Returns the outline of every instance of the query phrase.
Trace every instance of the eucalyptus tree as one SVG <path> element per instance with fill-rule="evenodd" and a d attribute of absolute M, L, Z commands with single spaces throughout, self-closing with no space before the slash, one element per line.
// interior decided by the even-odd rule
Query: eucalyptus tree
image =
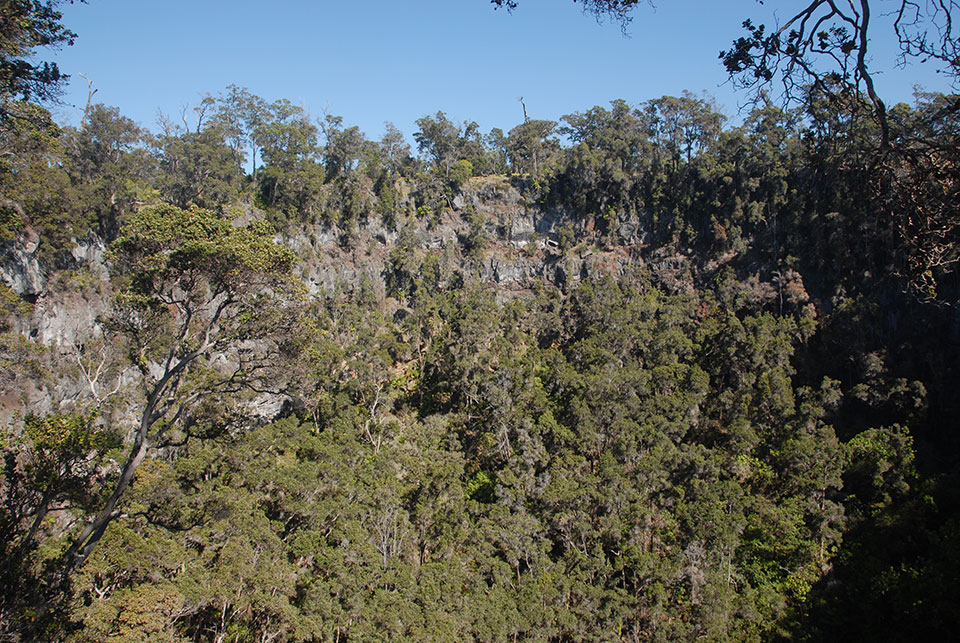
<path fill-rule="evenodd" d="M 112 250 L 117 270 L 117 292 L 114 309 L 107 323 L 138 375 L 141 391 L 139 420 L 123 465 L 102 505 L 85 521 L 62 557 L 68 571 L 78 568 L 87 560 L 111 523 L 119 517 L 118 507 L 142 463 L 154 449 L 180 442 L 203 420 L 203 405 L 250 387 L 265 388 L 266 373 L 276 360 L 284 318 L 278 309 L 285 286 L 292 283 L 289 273 L 294 259 L 289 251 L 274 243 L 267 227 L 259 222 L 237 229 L 227 220 L 203 209 L 182 210 L 172 206 L 155 206 L 142 209 L 126 221 Z"/>
<path fill-rule="evenodd" d="M 268 115 L 254 131 L 252 140 L 259 146 L 264 165 L 258 178 L 260 196 L 265 206 L 282 212 L 285 218 L 310 216 L 319 209 L 320 190 L 325 176 L 323 165 L 319 162 L 318 128 L 310 119 L 305 109 L 284 99 L 276 101 L 270 105 Z"/>
<path fill-rule="evenodd" d="M 230 85 L 218 96 L 213 121 L 219 128 L 233 153 L 238 173 L 244 174 L 244 165 L 248 160 L 251 164 L 252 174 L 256 175 L 258 159 L 260 155 L 259 147 L 254 137 L 255 132 L 268 117 L 268 105 L 262 98 L 237 85 Z M 245 155 L 249 150 L 249 158 Z"/>
<path fill-rule="evenodd" d="M 0 124 L 12 119 L 31 115 L 12 107 L 11 102 L 48 101 L 56 99 L 69 76 L 63 74 L 55 62 L 40 61 L 36 59 L 36 49 L 40 47 L 55 47 L 74 44 L 76 34 L 62 24 L 62 14 L 56 9 L 64 0 L 11 0 L 3 3 L 3 22 L 0 28 Z"/>

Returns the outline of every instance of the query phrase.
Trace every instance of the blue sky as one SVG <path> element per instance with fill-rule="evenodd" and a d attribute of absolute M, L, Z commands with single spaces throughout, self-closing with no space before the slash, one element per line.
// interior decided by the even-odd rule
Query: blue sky
<path fill-rule="evenodd" d="M 754 0 L 659 0 L 656 9 L 640 4 L 626 38 L 615 23 L 599 23 L 569 0 L 521 0 L 517 11 L 496 10 L 485 0 L 360 0 L 356 1 L 256 0 L 89 0 L 89 4 L 63 5 L 64 23 L 78 34 L 77 43 L 54 54 L 63 71 L 73 76 L 63 107 L 54 110 L 60 122 L 75 124 L 86 99 L 86 75 L 98 91 L 94 100 L 120 108 L 121 113 L 154 130 L 158 108 L 178 120 L 182 106 L 194 106 L 204 93 L 215 94 L 234 83 L 270 101 L 283 97 L 308 108 L 313 115 L 335 114 L 377 140 L 389 120 L 410 137 L 418 117 L 442 110 L 455 121 L 476 120 L 484 133 L 497 126 L 505 131 L 523 121 L 518 97 L 523 96 L 531 118 L 554 119 L 620 98 L 631 104 L 666 95 L 679 95 L 684 89 L 712 94 L 724 112 L 733 117 L 744 98 L 729 86 L 717 55 L 741 34 L 744 17 L 771 24 L 774 11 Z M 897 72 L 889 47 L 878 32 L 872 45 L 880 90 L 889 103 L 911 99 L 912 86 L 919 82 L 929 89 L 947 90 L 931 70 L 919 65 Z M 779 1 L 783 14 L 796 3 Z"/>

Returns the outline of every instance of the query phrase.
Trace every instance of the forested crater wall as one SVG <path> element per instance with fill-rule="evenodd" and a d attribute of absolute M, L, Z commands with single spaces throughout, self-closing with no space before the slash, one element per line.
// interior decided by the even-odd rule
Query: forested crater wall
<path fill-rule="evenodd" d="M 955 613 L 934 560 L 950 560 L 957 534 L 949 477 L 956 460 L 957 313 L 948 219 L 911 187 L 921 174 L 949 192 L 956 151 L 948 126 L 929 136 L 944 157 L 937 174 L 909 149 L 880 150 L 869 129 L 829 109 L 803 117 L 764 104 L 733 129 L 703 99 L 663 97 L 634 109 L 622 102 L 484 137 L 440 113 L 418 120 L 418 159 L 395 129 L 375 143 L 333 116 L 322 121 L 326 142 L 318 145 L 318 125 L 285 101 L 266 107 L 255 133 L 228 129 L 236 91 L 210 103 L 218 118 L 149 136 L 110 108 L 92 105 L 82 128 L 10 134 L 0 168 L 8 199 L 0 204 L 0 421 L 2 433 L 0 638 L 10 632 L 79 632 L 92 641 L 136 631 L 190 638 L 365 639 L 763 639 L 825 629 L 863 605 L 886 605 L 892 591 L 927 596 L 929 613 Z M 905 124 L 955 116 L 932 100 L 902 111 Z M 918 205 L 938 227 L 911 233 L 904 203 Z M 912 633 L 945 634 L 938 621 L 906 618 Z M 896 579 L 878 592 L 877 577 Z"/>
<path fill-rule="evenodd" d="M 527 181 L 500 176 L 473 178 L 464 184 L 442 216 L 425 219 L 410 217 L 389 227 L 376 218 L 360 222 L 344 244 L 345 232 L 334 225 L 319 223 L 288 227 L 274 239 L 296 254 L 295 273 L 302 279 L 310 298 L 322 298 L 336 292 L 370 288 L 386 308 L 403 304 L 388 295 L 402 295 L 397 289 L 402 281 L 422 278 L 423 262 L 437 266 L 437 286 L 451 287 L 482 283 L 494 287 L 498 301 L 528 295 L 545 286 L 567 292 L 584 279 L 610 277 L 629 280 L 644 270 L 658 282 L 675 289 L 693 289 L 693 259 L 669 249 L 649 248 L 638 215 L 630 214 L 617 221 L 618 235 L 601 241 L 591 222 L 561 208 L 546 208 L 524 195 Z M 4 243 L 0 275 L 11 292 L 30 304 L 29 313 L 16 316 L 12 330 L 52 352 L 50 358 L 75 361 L 86 343 L 103 339 L 103 320 L 114 296 L 110 281 L 109 241 L 93 231 L 80 239 L 65 239 L 60 258 L 43 263 L 38 234 L 28 225 L 14 240 Z M 4 405 L 3 418 L 7 423 L 18 413 L 55 410 L 58 401 L 73 400 L 84 394 L 83 382 L 70 387 L 62 380 L 56 387 L 25 393 L 34 386 L 25 382 L 21 403 Z M 233 216 L 234 226 L 266 219 L 264 210 L 242 205 Z"/>
<path fill-rule="evenodd" d="M 524 179 L 495 176 L 474 178 L 465 183 L 442 215 L 426 219 L 410 217 L 388 226 L 378 219 L 362 220 L 349 235 L 335 225 L 320 223 L 289 226 L 274 239 L 296 253 L 296 273 L 302 278 L 312 297 L 342 289 L 352 290 L 365 283 L 383 297 L 408 262 L 431 256 L 443 266 L 444 284 L 455 278 L 461 283 L 485 283 L 498 286 L 508 293 L 522 293 L 546 285 L 566 291 L 584 279 L 604 277 L 627 278 L 643 268 L 654 280 L 674 289 L 693 289 L 695 275 L 704 269 L 701 259 L 670 247 L 661 249 L 644 242 L 648 237 L 638 213 L 624 212 L 613 222 L 615 234 L 602 237 L 595 229 L 593 219 L 560 207 L 544 207 L 522 191 L 529 187 Z M 98 327 L 98 316 L 108 307 L 110 296 L 107 240 L 93 231 L 81 239 L 65 239 L 63 259 L 44 265 L 39 252 L 40 238 L 31 227 L 25 227 L 14 240 L 3 243 L 0 277 L 15 295 L 34 305 L 33 314 L 19 318 L 17 330 L 46 346 L 74 345 Z M 267 218 L 257 207 L 243 206 L 234 217 L 235 226 Z M 708 268 L 715 270 L 718 264 L 714 257 Z M 758 286 L 770 292 L 772 282 Z"/>

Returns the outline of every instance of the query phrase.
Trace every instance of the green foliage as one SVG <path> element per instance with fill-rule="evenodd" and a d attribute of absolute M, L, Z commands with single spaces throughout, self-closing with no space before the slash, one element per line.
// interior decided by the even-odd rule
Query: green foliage
<path fill-rule="evenodd" d="M 526 122 L 510 130 L 505 146 L 511 168 L 515 173 L 530 174 L 535 180 L 540 177 L 543 170 L 548 165 L 559 150 L 559 146 L 554 138 L 554 134 L 557 123 L 552 121 L 536 120 Z"/>
<path fill-rule="evenodd" d="M 482 214 L 475 212 L 471 212 L 466 216 L 469 227 L 463 239 L 464 246 L 470 256 L 478 259 L 481 258 L 484 250 L 490 242 L 490 236 L 487 230 L 487 222 Z"/>
<path fill-rule="evenodd" d="M 230 149 L 223 144 L 221 133 L 208 129 L 198 133 L 186 132 L 176 135 L 165 135 L 159 139 L 162 173 L 158 188 L 163 198 L 178 207 L 221 208 L 234 199 L 237 191 L 237 179 L 234 159 Z"/>
<path fill-rule="evenodd" d="M 294 262 L 292 253 L 273 241 L 269 225 L 261 221 L 237 229 L 226 219 L 206 210 L 196 209 L 185 210 L 171 206 L 160 205 L 141 209 L 128 219 L 113 247 L 114 256 L 122 261 L 132 277 L 130 294 L 156 297 L 173 282 L 197 272 L 204 274 L 213 282 L 214 291 L 242 285 L 248 288 L 250 278 L 257 273 L 284 275 Z"/>
<path fill-rule="evenodd" d="M 83 456 L 92 451 L 102 450 L 110 445 L 117 446 L 116 441 L 112 442 L 106 434 L 92 430 L 93 417 L 56 415 L 43 418 L 28 415 L 24 420 L 24 431 L 40 458 L 36 466 L 46 474 L 54 474 L 52 460 L 70 460 Z"/>
<path fill-rule="evenodd" d="M 218 425 L 229 424 L 216 404 L 247 386 L 256 386 L 281 349 L 249 351 L 242 344 L 253 336 L 267 338 L 277 327 L 280 311 L 271 305 L 290 282 L 291 253 L 273 242 L 262 222 L 237 229 L 226 220 L 208 211 L 163 205 L 143 208 L 128 218 L 111 250 L 117 271 L 115 307 L 105 326 L 114 333 L 139 373 L 144 392 L 132 443 L 117 459 L 124 462 L 118 473 L 95 462 L 100 488 L 84 506 L 71 506 L 81 527 L 69 534 L 67 547 L 50 564 L 51 592 L 86 562 L 119 514 L 116 510 L 151 450 L 217 431 Z M 27 421 L 27 432 L 39 447 L 70 461 L 103 450 L 105 443 L 89 441 L 89 428 L 82 432 L 80 422 Z M 106 354 L 94 374 L 84 371 L 90 388 L 100 404 L 96 381 L 107 359 Z M 229 352 L 232 358 L 228 365 L 205 363 L 214 350 Z M 46 493 L 36 513 L 40 518 L 49 505 Z M 37 530 L 33 526 L 24 542 L 30 542 Z M 81 493 L 94 493 L 90 483 Z"/>
<path fill-rule="evenodd" d="M 280 221 L 308 221 L 322 210 L 322 186 L 326 176 L 324 168 L 317 157 L 317 142 L 318 128 L 310 122 L 302 108 L 294 106 L 289 101 L 281 100 L 270 105 L 268 113 L 252 133 L 252 139 L 259 148 L 265 165 L 258 176 L 260 198 L 267 208 L 281 212 Z"/>
<path fill-rule="evenodd" d="M 249 159 L 252 165 L 253 174 L 256 175 L 257 163 L 260 150 L 254 134 L 267 118 L 268 106 L 263 99 L 251 93 L 246 89 L 230 84 L 216 101 L 216 111 L 213 116 L 213 127 L 222 134 L 226 143 L 233 153 L 238 175 L 242 176 L 244 172 L 244 162 Z M 251 156 L 245 156 L 248 149 Z"/>
<path fill-rule="evenodd" d="M 98 104 L 88 107 L 80 130 L 66 129 L 63 140 L 67 170 L 77 194 L 76 199 L 81 209 L 95 218 L 98 233 L 107 238 L 114 236 L 120 220 L 135 204 L 146 190 L 148 173 L 156 164 L 141 144 L 146 134 L 129 119 L 121 116 L 117 109 Z"/>
<path fill-rule="evenodd" d="M 72 45 L 76 35 L 61 23 L 62 14 L 55 9 L 63 0 L 32 1 L 28 0 L 15 0 L 6 4 L 4 8 L 4 24 L 0 34 L 0 122 L 5 127 L 10 119 L 30 119 L 30 115 L 24 115 L 16 101 L 22 104 L 28 101 L 45 101 L 56 97 L 63 83 L 68 77 L 62 73 L 56 63 L 36 61 L 36 47 L 54 47 L 64 44 Z"/>
<path fill-rule="evenodd" d="M 486 471 L 478 471 L 473 477 L 468 480 L 464 488 L 464 492 L 466 497 L 472 500 L 483 503 L 488 504 L 495 502 L 496 498 L 496 481 Z"/>
<path fill-rule="evenodd" d="M 45 109 L 29 103 L 19 103 L 9 108 L 13 119 L 0 125 L 0 183 L 3 187 L 3 196 L 0 200 L 0 242 L 10 242 L 29 227 L 39 238 L 39 254 L 46 261 L 59 264 L 72 246 L 71 237 L 84 237 L 95 225 L 89 214 L 80 208 L 68 175 L 61 164 L 62 155 L 61 132 Z"/>
<path fill-rule="evenodd" d="M 170 126 L 155 141 L 112 108 L 92 105 L 79 129 L 60 132 L 40 107 L 6 103 L 23 116 L 0 127 L 0 243 L 36 242 L 45 271 L 68 263 L 69 240 L 95 232 L 110 242 L 112 306 L 96 323 L 105 333 L 66 360 L 12 329 L 28 329 L 29 304 L 0 286 L 4 406 L 27 378 L 37 390 L 82 369 L 97 404 L 99 370 L 118 376 L 117 407 L 134 410 L 133 427 L 118 413 L 87 414 L 78 399 L 56 414 L 26 416 L 3 434 L 1 636 L 87 640 L 517 640 L 758 640 L 886 633 L 858 627 L 880 613 L 901 619 L 891 632 L 949 638 L 957 558 L 955 443 L 957 360 L 954 310 L 929 300 L 955 298 L 955 97 L 934 97 L 890 111 L 891 151 L 876 154 L 877 131 L 858 96 L 811 91 L 802 111 L 785 111 L 762 98 L 740 127 L 728 128 L 710 100 L 687 93 L 630 106 L 625 101 L 482 136 L 474 122 L 455 123 L 441 112 L 417 121 L 418 161 L 392 125 L 378 144 L 334 115 L 316 123 L 289 101 L 267 102 L 235 86 L 197 106 L 196 132 Z M 540 209 L 563 254 L 533 252 L 524 261 L 564 262 L 563 292 L 548 283 L 511 291 L 478 281 L 456 248 L 428 249 L 431 227 L 464 217 L 463 248 L 472 261 L 505 255 L 500 221 L 458 204 L 457 193 L 484 197 L 480 174 L 511 172 L 529 210 Z M 290 275 L 297 258 L 274 240 L 274 226 L 295 235 L 303 225 L 336 226 L 344 246 L 361 239 L 375 211 L 398 238 L 365 246 L 387 289 L 383 298 L 374 275 L 305 297 Z M 48 283 L 84 298 L 107 288 L 89 270 L 72 265 Z M 246 418 L 251 390 L 285 400 L 280 419 Z"/>
<path fill-rule="evenodd" d="M 454 191 L 458 191 L 467 181 L 473 174 L 473 165 L 468 160 L 462 159 L 454 163 L 449 173 L 449 180 Z"/>
<path fill-rule="evenodd" d="M 4 284 L 0 283 L 0 332 L 7 332 L 9 329 L 9 320 L 12 315 L 26 315 L 32 310 L 32 306 L 18 297 L 14 291 Z"/>
<path fill-rule="evenodd" d="M 442 111 L 437 113 L 435 117 L 425 116 L 417 120 L 419 130 L 413 135 L 422 154 L 426 154 L 432 160 L 435 165 L 443 170 L 445 176 L 448 176 L 453 163 L 460 158 L 459 150 L 462 140 L 462 129 L 449 120 Z"/>
<path fill-rule="evenodd" d="M 56 525 L 65 508 L 80 514 L 96 504 L 103 487 L 104 477 L 111 468 L 109 457 L 120 444 L 122 436 L 107 427 L 95 416 L 76 413 L 63 413 L 43 416 L 30 415 L 23 419 L 22 427 L 5 427 L 0 438 L 0 448 L 5 464 L 0 480 L 4 501 L 0 514 L 0 533 L 3 543 L 0 553 L 0 582 L 6 590 L 0 602 L 0 608 L 5 616 L 4 628 L 21 626 L 25 632 L 37 622 L 37 607 L 59 600 L 54 577 L 44 570 L 60 552 L 59 533 Z"/>

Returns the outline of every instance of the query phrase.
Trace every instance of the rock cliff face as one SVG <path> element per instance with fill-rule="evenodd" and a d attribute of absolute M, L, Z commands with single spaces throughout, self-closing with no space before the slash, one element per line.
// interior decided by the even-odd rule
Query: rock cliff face
<path fill-rule="evenodd" d="M 442 216 L 429 218 L 401 217 L 392 228 L 373 216 L 348 234 L 332 226 L 306 225 L 277 236 L 277 240 L 291 248 L 299 256 L 298 271 L 312 297 L 339 289 L 371 288 L 377 297 L 385 298 L 396 255 L 400 250 L 437 258 L 449 281 L 452 274 L 465 283 L 486 282 L 495 285 L 503 299 L 519 296 L 546 283 L 566 292 L 585 278 L 606 275 L 619 279 L 643 267 L 670 289 L 692 288 L 692 267 L 686 257 L 648 246 L 641 221 L 637 214 L 624 214 L 608 228 L 615 231 L 602 240 L 595 231 L 593 218 L 579 217 L 558 208 L 544 209 L 525 198 L 522 184 L 503 177 L 480 177 L 469 180 Z M 74 240 L 71 265 L 54 270 L 41 264 L 38 251 L 40 237 L 28 226 L 15 241 L 0 247 L 0 280 L 32 310 L 12 318 L 9 331 L 46 354 L 43 359 L 74 363 L 78 351 L 102 336 L 101 317 L 108 309 L 111 297 L 105 240 L 97 237 Z M 73 382 L 5 381 L 0 413 L 0 421 L 8 421 L 16 410 L 51 410 L 53 402 L 83 395 L 82 377 Z M 279 400 L 260 400 L 253 404 L 267 415 L 279 409 Z M 244 220 L 264 216 L 253 208 L 242 214 Z"/>
<path fill-rule="evenodd" d="M 443 254 L 446 262 L 468 282 L 477 280 L 492 283 L 509 291 L 523 291 L 538 283 L 548 283 L 565 290 L 587 277 L 602 275 L 621 277 L 643 265 L 653 268 L 656 276 L 672 286 L 681 287 L 691 271 L 687 257 L 649 247 L 639 216 L 625 212 L 613 225 L 615 235 L 600 242 L 592 218 L 583 218 L 557 208 L 544 209 L 527 201 L 519 187 L 503 176 L 472 178 L 453 201 L 453 208 L 437 218 L 400 220 L 394 228 L 387 228 L 379 219 L 363 222 L 348 247 L 342 246 L 343 231 L 330 227 L 306 226 L 282 237 L 282 241 L 301 256 L 301 275 L 313 294 L 339 287 L 352 287 L 363 281 L 372 285 L 379 294 L 385 291 L 385 278 L 390 269 L 390 254 L 404 229 L 422 252 Z M 483 239 L 482 247 L 467 249 L 471 234 Z"/>
<path fill-rule="evenodd" d="M 71 251 L 72 265 L 55 271 L 42 266 L 38 257 L 39 237 L 28 227 L 16 241 L 8 246 L 0 256 L 0 277 L 5 285 L 23 300 L 33 305 L 31 314 L 14 318 L 14 329 L 45 346 L 73 345 L 98 330 L 98 317 L 106 308 L 109 292 L 109 275 L 105 259 L 106 246 L 103 240 L 97 237 L 75 240 Z"/>
<path fill-rule="evenodd" d="M 29 301 L 39 297 L 45 287 L 46 279 L 38 260 L 37 255 L 40 239 L 36 232 L 31 227 L 26 227 L 15 241 L 8 246 L 3 254 L 3 260 L 0 264 L 0 279 L 18 295 L 22 298 Z"/>
<path fill-rule="evenodd" d="M 345 245 L 343 230 L 321 225 L 306 225 L 278 236 L 278 240 L 294 250 L 300 258 L 298 270 L 312 295 L 365 283 L 384 295 L 392 254 L 403 229 L 421 252 L 442 255 L 446 264 L 466 281 L 485 281 L 509 291 L 521 291 L 546 282 L 566 291 L 585 278 L 604 275 L 620 278 L 643 265 L 670 288 L 690 287 L 693 267 L 688 257 L 648 246 L 640 218 L 634 213 L 623 213 L 610 228 L 616 232 L 601 240 L 594 228 L 594 221 L 557 208 L 545 209 L 527 201 L 520 185 L 503 176 L 472 178 L 453 201 L 453 209 L 431 219 L 402 218 L 395 227 L 387 227 L 378 217 L 363 221 Z M 34 304 L 34 314 L 19 318 L 17 330 L 47 346 L 73 345 L 98 328 L 98 316 L 105 310 L 109 297 L 105 240 L 95 237 L 77 240 L 71 251 L 73 265 L 50 275 L 38 258 L 39 236 L 28 227 L 15 242 L 0 250 L 0 280 L 23 300 Z M 467 239 L 472 235 L 483 239 L 479 247 L 468 248 Z M 244 214 L 244 219 L 263 215 L 254 210 Z"/>

